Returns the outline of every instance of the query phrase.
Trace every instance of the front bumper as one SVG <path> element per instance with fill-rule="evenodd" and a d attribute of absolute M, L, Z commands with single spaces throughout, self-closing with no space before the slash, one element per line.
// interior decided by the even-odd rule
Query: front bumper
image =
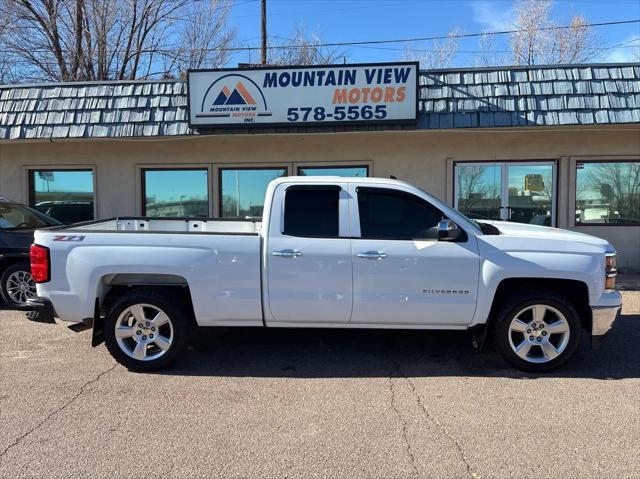
<path fill-rule="evenodd" d="M 55 311 L 50 300 L 38 297 L 39 298 L 32 298 L 27 300 L 27 304 L 25 308 L 25 315 L 28 320 L 41 323 L 55 324 Z"/>
<path fill-rule="evenodd" d="M 600 347 L 601 343 L 612 328 L 621 311 L 621 305 L 618 306 L 592 307 L 592 320 L 591 343 L 592 349 L 596 349 Z"/>

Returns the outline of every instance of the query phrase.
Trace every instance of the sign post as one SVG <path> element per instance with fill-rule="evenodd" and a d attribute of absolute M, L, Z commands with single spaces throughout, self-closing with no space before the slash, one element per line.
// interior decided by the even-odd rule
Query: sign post
<path fill-rule="evenodd" d="M 312 124 L 317 125 L 397 123 L 415 123 L 417 116 L 417 92 L 418 64 L 413 62 L 393 63 L 264 68 L 207 70 L 189 70 L 188 77 L 189 124 L 193 128 L 220 127 L 301 126 Z"/>

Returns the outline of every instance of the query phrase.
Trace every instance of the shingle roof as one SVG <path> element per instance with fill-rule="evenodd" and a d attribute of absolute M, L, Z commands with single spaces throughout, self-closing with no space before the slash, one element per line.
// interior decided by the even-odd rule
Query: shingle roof
<path fill-rule="evenodd" d="M 640 123 L 640 63 L 630 64 L 608 64 L 432 70 L 420 72 L 418 129 L 436 129 L 490 127 L 544 126 Z M 35 85 L 0 86 L 0 140 L 25 139 L 152 137 L 198 134 L 188 127 L 186 83 L 181 81 L 142 81 Z M 347 124 L 338 131 L 349 130 Z M 323 131 L 315 127 L 307 131 Z M 285 128 L 276 131 L 292 131 Z"/>
<path fill-rule="evenodd" d="M 450 128 L 541 126 L 640 123 L 640 64 L 628 64 L 573 65 L 540 67 L 520 67 L 489 69 L 436 70 L 421 72 L 419 92 L 419 128 L 435 129 Z"/>
<path fill-rule="evenodd" d="M 115 82 L 20 86 L 0 86 L 0 139 L 103 138 L 166 136 L 184 135 L 192 133 L 188 127 L 186 83 L 181 81 L 153 81 L 149 82 Z"/>

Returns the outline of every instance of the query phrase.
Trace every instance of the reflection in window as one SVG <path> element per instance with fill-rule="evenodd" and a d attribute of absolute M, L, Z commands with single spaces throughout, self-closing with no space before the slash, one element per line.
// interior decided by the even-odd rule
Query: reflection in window
<path fill-rule="evenodd" d="M 147 216 L 164 217 L 208 217 L 208 173 L 206 169 L 172 170 L 148 170 L 143 170 L 143 196 L 145 201 L 143 213 Z"/>
<path fill-rule="evenodd" d="M 620 225 L 633 224 L 640 225 L 640 162 L 606 162 L 594 163 L 590 162 L 576 164 L 576 224 L 615 224 Z"/>
<path fill-rule="evenodd" d="M 221 216 L 229 218 L 260 218 L 262 215 L 266 190 L 269 183 L 276 178 L 287 176 L 287 168 L 269 168 L 265 169 L 220 169 L 221 204 Z"/>
<path fill-rule="evenodd" d="M 500 219 L 502 172 L 501 165 L 482 166 L 472 165 L 456 165 L 456 179 L 457 209 L 466 215 L 473 219 L 491 219 L 495 220 Z"/>
<path fill-rule="evenodd" d="M 355 166 L 353 167 L 298 167 L 298 175 L 303 176 L 331 176 L 354 177 L 368 177 L 368 166 Z"/>
<path fill-rule="evenodd" d="M 93 171 L 89 170 L 30 170 L 30 202 L 35 209 L 66 224 L 92 220 L 94 216 L 94 184 Z"/>

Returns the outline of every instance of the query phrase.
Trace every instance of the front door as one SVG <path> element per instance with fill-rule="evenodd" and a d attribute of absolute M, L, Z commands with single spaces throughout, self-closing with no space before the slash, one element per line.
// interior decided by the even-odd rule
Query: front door
<path fill-rule="evenodd" d="M 385 323 L 391 325 L 425 325 L 462 326 L 471 323 L 475 310 L 478 285 L 479 259 L 475 237 L 471 235 L 463 242 L 438 241 L 437 224 L 443 217 L 442 212 L 425 200 L 410 193 L 386 188 L 368 187 L 359 187 L 352 194 L 357 200 L 357 212 L 352 216 L 359 221 L 351 227 L 360 231 L 352 241 L 353 281 L 353 302 L 352 323 Z"/>
<path fill-rule="evenodd" d="M 280 184 L 274 193 L 274 205 L 284 204 L 283 211 L 271 211 L 266 252 L 267 298 L 270 316 L 266 319 L 282 323 L 347 323 L 350 318 L 352 302 L 352 274 L 348 216 L 348 197 L 344 187 L 332 185 L 290 185 Z"/>
<path fill-rule="evenodd" d="M 455 208 L 473 219 L 485 219 L 509 221 L 547 226 L 556 226 L 555 211 L 555 162 L 508 162 L 488 163 L 458 163 L 455 168 Z"/>

